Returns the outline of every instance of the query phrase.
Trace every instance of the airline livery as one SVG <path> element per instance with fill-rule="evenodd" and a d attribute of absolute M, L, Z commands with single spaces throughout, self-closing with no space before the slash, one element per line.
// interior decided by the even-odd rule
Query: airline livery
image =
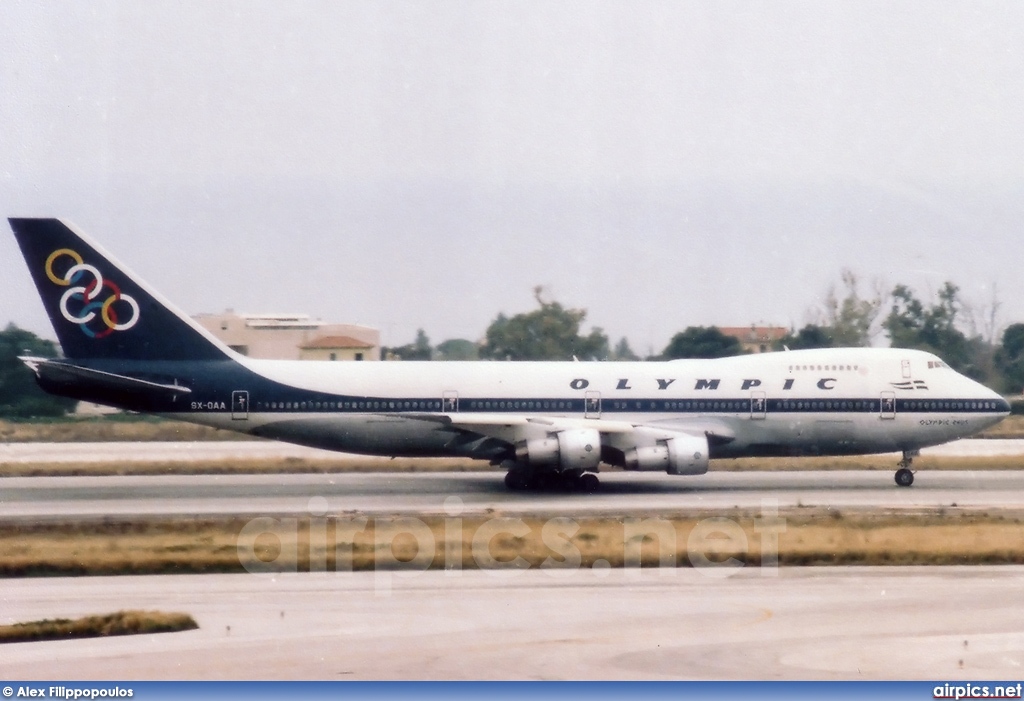
<path fill-rule="evenodd" d="M 1010 410 L 1003 397 L 955 371 L 932 353 L 900 349 L 844 348 L 778 352 L 718 359 L 659 362 L 336 362 L 260 360 L 239 355 L 161 297 L 75 228 L 57 219 L 14 218 L 9 220 L 62 348 L 62 359 L 23 357 L 43 389 L 54 394 L 319 448 L 383 456 L 465 457 L 486 460 L 507 470 L 505 484 L 515 490 L 558 484 L 589 491 L 598 488 L 597 472 L 601 463 L 639 471 L 664 471 L 673 475 L 702 475 L 713 458 L 754 456 L 848 455 L 902 451 L 895 483 L 904 487 L 913 484 L 912 460 L 921 448 L 968 436 L 1000 421 Z"/>

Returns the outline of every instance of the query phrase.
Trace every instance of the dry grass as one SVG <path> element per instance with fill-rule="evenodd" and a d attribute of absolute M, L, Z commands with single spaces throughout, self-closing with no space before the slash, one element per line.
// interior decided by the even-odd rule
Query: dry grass
<path fill-rule="evenodd" d="M 0 576 L 131 574 L 226 572 L 241 569 L 238 559 L 236 543 L 241 524 L 234 521 L 203 521 L 172 520 L 155 522 L 130 522 L 0 526 Z"/>
<path fill-rule="evenodd" d="M 196 573 L 251 571 L 326 571 L 527 567 L 658 566 L 689 566 L 703 558 L 716 563 L 730 557 L 755 566 L 772 552 L 757 514 L 736 512 L 731 514 L 690 513 L 646 517 L 568 518 L 478 516 L 456 519 L 439 516 L 366 518 L 215 520 L 0 526 L 0 576 Z M 782 530 L 777 530 L 778 560 L 781 565 L 973 564 L 1024 563 L 1024 522 L 1019 514 L 994 515 L 951 511 L 903 516 L 801 510 L 780 514 Z"/>
<path fill-rule="evenodd" d="M 997 425 L 982 432 L 976 437 L 985 438 L 1014 439 L 1024 438 L 1024 415 L 1010 415 Z"/>
<path fill-rule="evenodd" d="M 464 459 L 432 458 L 405 458 L 355 457 L 347 456 L 334 459 L 279 458 L 166 462 L 71 462 L 45 463 L 0 463 L 0 477 L 81 476 L 125 476 L 186 475 L 276 474 L 297 474 L 419 472 L 466 472 L 495 470 L 487 462 Z"/>
<path fill-rule="evenodd" d="M 185 614 L 148 611 L 121 611 L 113 614 L 86 617 L 78 619 L 52 619 L 4 626 L 0 626 L 0 643 L 5 643 L 143 634 L 180 631 L 197 629 L 198 625 L 192 617 Z"/>
<path fill-rule="evenodd" d="M 119 415 L 114 417 L 72 418 L 49 422 L 30 422 L 0 421 L 0 442 L 20 443 L 25 442 L 107 442 L 130 441 L 150 442 L 169 441 L 198 441 L 259 440 L 243 434 L 188 423 L 155 418 Z"/>
<path fill-rule="evenodd" d="M 869 455 L 863 456 L 776 458 L 745 458 L 713 460 L 710 467 L 712 471 L 730 472 L 735 471 L 822 471 L 848 470 L 895 471 L 899 457 L 895 455 Z M 971 456 L 955 457 L 922 455 L 913 460 L 914 469 L 926 471 L 935 470 L 1011 470 L 1024 468 L 1024 455 Z"/>

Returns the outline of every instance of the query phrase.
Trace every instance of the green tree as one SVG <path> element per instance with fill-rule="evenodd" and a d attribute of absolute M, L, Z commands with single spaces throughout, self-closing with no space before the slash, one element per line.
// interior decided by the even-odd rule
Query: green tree
<path fill-rule="evenodd" d="M 832 329 L 813 324 L 807 324 L 795 334 L 790 333 L 774 345 L 778 351 L 786 348 L 793 350 L 836 347 L 836 343 L 832 335 Z"/>
<path fill-rule="evenodd" d="M 934 305 L 926 306 L 906 285 L 897 285 L 892 292 L 893 303 L 889 314 L 883 324 L 889 335 L 892 347 L 920 349 L 935 353 L 956 369 L 978 379 L 980 372 L 974 357 L 978 349 L 964 333 L 957 328 L 957 317 L 961 307 L 958 286 L 947 281 L 939 291 Z"/>
<path fill-rule="evenodd" d="M 428 337 L 422 328 L 417 330 L 416 340 L 413 343 L 391 348 L 382 348 L 382 358 L 386 359 L 409 360 L 431 360 L 433 351 Z"/>
<path fill-rule="evenodd" d="M 689 327 L 675 335 L 663 351 L 661 357 L 666 360 L 682 358 L 717 358 L 743 354 L 742 345 L 737 338 L 723 334 L 718 328 L 713 327 Z"/>
<path fill-rule="evenodd" d="M 0 416 L 7 418 L 51 417 L 64 415 L 75 408 L 77 401 L 47 394 L 37 386 L 33 373 L 17 357 L 22 356 L 56 357 L 57 353 L 56 345 L 12 324 L 8 325 L 0 334 Z"/>
<path fill-rule="evenodd" d="M 1015 323 L 1007 327 L 1002 336 L 1002 342 L 995 356 L 996 364 L 1003 377 L 1003 386 L 1006 391 L 1016 394 L 1024 393 L 1024 323 Z"/>
<path fill-rule="evenodd" d="M 850 269 L 844 269 L 841 273 L 842 284 L 845 288 L 845 295 L 840 300 L 835 287 L 830 288 L 825 301 L 825 321 L 824 326 L 834 346 L 840 347 L 861 346 L 869 346 L 874 332 L 874 324 L 881 312 L 884 299 L 882 293 L 878 291 L 870 298 L 862 297 L 859 290 L 859 279 Z"/>
<path fill-rule="evenodd" d="M 437 360 L 448 361 L 466 361 L 479 359 L 479 349 L 476 343 L 465 339 L 449 339 L 438 344 L 435 348 L 434 358 Z"/>
<path fill-rule="evenodd" d="M 627 339 L 623 336 L 616 345 L 610 357 L 611 360 L 618 361 L 636 361 L 640 359 L 632 350 Z"/>
<path fill-rule="evenodd" d="M 567 309 L 555 301 L 545 301 L 542 296 L 542 288 L 538 287 L 533 292 L 539 308 L 531 312 L 518 314 L 510 318 L 500 313 L 487 329 L 485 343 L 480 349 L 481 358 L 504 360 L 570 360 L 575 357 L 581 360 L 602 359 L 609 356 L 609 340 L 600 328 L 595 328 L 586 336 L 580 335 L 580 327 L 586 316 L 586 311 L 581 309 Z"/>

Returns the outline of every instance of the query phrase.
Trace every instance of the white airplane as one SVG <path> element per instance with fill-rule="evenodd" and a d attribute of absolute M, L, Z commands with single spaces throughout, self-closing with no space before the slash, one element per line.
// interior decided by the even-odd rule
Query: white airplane
<path fill-rule="evenodd" d="M 675 476 L 705 474 L 710 459 L 757 456 L 845 455 L 903 452 L 895 480 L 901 487 L 913 484 L 912 459 L 922 449 L 973 434 L 1002 420 L 1010 409 L 1003 397 L 953 370 L 932 353 L 899 349 L 847 348 L 778 352 L 718 359 L 659 362 L 394 362 L 368 363 L 261 360 L 238 355 L 140 281 L 83 234 L 58 219 L 11 218 L 10 223 L 65 354 L 62 359 L 23 358 L 45 391 L 68 397 L 314 447 L 372 455 L 477 458 L 505 468 L 508 488 L 527 489 L 557 483 L 589 491 L 598 488 L 597 470 L 602 462 L 629 470 L 664 471 Z"/>

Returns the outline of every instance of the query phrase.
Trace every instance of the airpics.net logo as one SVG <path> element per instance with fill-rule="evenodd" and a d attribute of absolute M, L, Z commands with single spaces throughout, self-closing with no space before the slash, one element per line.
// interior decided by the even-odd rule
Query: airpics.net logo
<path fill-rule="evenodd" d="M 468 568 L 499 578 L 514 577 L 534 569 L 557 578 L 590 571 L 595 577 L 606 577 L 612 568 L 621 569 L 627 579 L 653 568 L 664 575 L 687 568 L 709 578 L 728 578 L 753 562 L 762 577 L 777 576 L 779 563 L 779 535 L 788 529 L 775 499 L 762 499 L 760 514 L 741 521 L 718 516 L 693 521 L 659 517 L 626 517 L 596 524 L 565 517 L 500 516 L 466 510 L 463 500 L 455 495 L 445 498 L 442 513 L 407 516 L 375 516 L 331 515 L 327 498 L 316 495 L 308 500 L 308 515 L 283 518 L 263 516 L 246 521 L 236 538 L 237 562 L 250 574 L 277 577 L 304 572 L 319 574 L 372 571 L 375 594 L 390 595 L 394 579 L 416 577 L 431 569 L 455 578 Z"/>
<path fill-rule="evenodd" d="M 48 279 L 56 285 L 68 288 L 61 297 L 59 306 L 62 316 L 68 321 L 79 326 L 83 333 L 92 338 L 103 338 L 116 331 L 123 331 L 134 327 L 139 319 L 139 306 L 134 298 L 122 292 L 117 284 L 110 280 L 106 280 L 95 266 L 85 263 L 81 255 L 70 248 L 62 248 L 52 252 L 47 259 L 45 269 Z M 105 288 L 111 293 L 101 299 Z"/>

